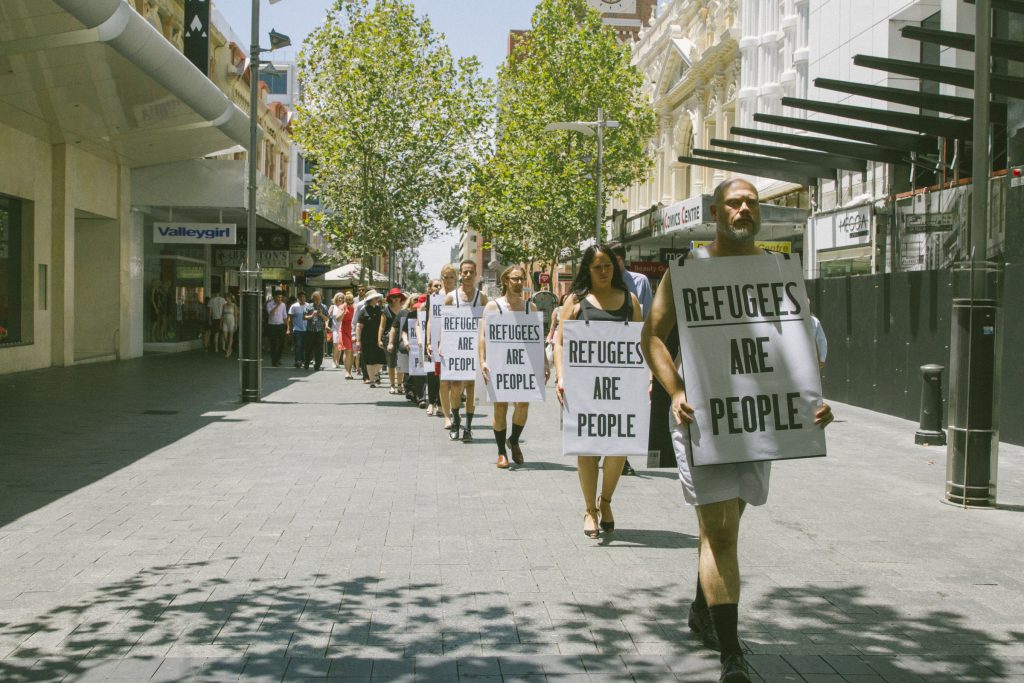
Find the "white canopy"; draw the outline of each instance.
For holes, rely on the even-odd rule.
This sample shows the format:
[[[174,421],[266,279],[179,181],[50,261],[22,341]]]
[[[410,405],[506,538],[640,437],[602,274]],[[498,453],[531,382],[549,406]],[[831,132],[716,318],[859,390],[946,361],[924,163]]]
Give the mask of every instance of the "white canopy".
[[[307,280],[307,286],[312,286],[334,288],[347,288],[364,282],[372,286],[383,286],[388,284],[388,278],[380,273],[369,269],[363,272],[363,266],[358,263],[350,263],[325,273],[317,278]]]

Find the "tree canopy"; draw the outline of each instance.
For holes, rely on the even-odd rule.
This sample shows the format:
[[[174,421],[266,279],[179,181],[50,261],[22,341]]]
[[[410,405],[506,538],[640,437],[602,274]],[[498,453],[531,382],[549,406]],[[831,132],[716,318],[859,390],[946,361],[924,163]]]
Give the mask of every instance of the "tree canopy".
[[[503,262],[539,259],[551,262],[593,235],[596,205],[595,168],[596,138],[569,131],[544,132],[545,125],[556,121],[595,121],[600,106],[606,118],[620,122],[620,128],[605,131],[602,180],[608,197],[646,175],[651,163],[645,149],[655,130],[654,114],[641,91],[642,75],[631,64],[631,49],[617,40],[612,30],[584,0],[540,0],[530,26],[499,73],[496,136],[488,156],[476,166],[471,194],[471,226],[496,240]]]
[[[454,59],[444,41],[425,17],[417,17],[411,2],[404,0],[336,0],[322,24],[309,36],[300,53],[299,66],[302,101],[298,107],[295,137],[315,166],[313,190],[321,200],[321,209],[311,220],[341,253],[363,259],[395,248],[414,247],[437,232],[438,224],[456,225],[463,221],[475,156],[485,139],[492,110],[492,84],[480,76],[476,58]]]

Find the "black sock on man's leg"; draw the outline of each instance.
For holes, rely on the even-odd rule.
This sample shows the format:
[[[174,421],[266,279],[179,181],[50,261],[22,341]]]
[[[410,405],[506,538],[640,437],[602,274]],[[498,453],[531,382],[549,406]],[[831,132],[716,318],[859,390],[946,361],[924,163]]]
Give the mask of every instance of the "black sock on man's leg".
[[[712,623],[716,632],[721,647],[720,654],[721,662],[731,655],[742,655],[737,632],[738,626],[738,604],[722,604],[709,607]]]
[[[453,408],[451,411],[452,419],[452,423],[453,427],[458,428],[461,423],[460,413],[458,408]]]
[[[467,411],[465,415],[466,419],[466,424],[465,428],[468,432],[472,430],[472,421],[475,414]]]
[[[699,574],[698,573],[695,598],[692,605],[693,608],[699,610],[706,610],[708,607],[700,580]]]
[[[518,445],[519,439],[526,425],[518,425],[512,422],[511,434],[509,439],[509,443],[516,445]]]
[[[495,438],[499,455],[507,455],[506,442],[506,436],[507,432],[505,429],[501,430],[494,429]]]

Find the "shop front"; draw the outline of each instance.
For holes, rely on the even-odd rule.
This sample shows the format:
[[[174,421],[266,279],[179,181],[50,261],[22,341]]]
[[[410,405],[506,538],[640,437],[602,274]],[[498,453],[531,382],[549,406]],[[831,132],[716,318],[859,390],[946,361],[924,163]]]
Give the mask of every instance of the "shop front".
[[[833,277],[874,273],[874,251],[873,247],[874,219],[873,204],[863,205],[815,215],[808,220],[813,256],[804,264],[807,277]]]

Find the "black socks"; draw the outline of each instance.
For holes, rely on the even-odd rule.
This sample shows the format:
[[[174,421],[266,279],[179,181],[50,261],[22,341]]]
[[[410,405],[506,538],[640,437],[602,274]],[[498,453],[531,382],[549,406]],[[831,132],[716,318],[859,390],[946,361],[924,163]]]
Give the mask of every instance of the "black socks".
[[[465,429],[470,432],[472,428],[472,421],[475,413],[467,412],[465,416],[466,418],[466,424]]]
[[[518,445],[519,439],[526,425],[518,425],[512,422],[511,434],[508,440],[512,445]]]
[[[461,424],[461,420],[459,410],[458,408],[453,408],[451,411],[453,428],[458,428]]]
[[[727,657],[733,655],[742,655],[737,633],[738,617],[738,604],[722,604],[709,607],[712,622],[721,647],[720,658],[723,663]]]
[[[499,430],[495,429],[494,432],[496,442],[499,455],[506,455],[506,430]]]
[[[697,610],[706,610],[708,607],[699,576],[697,577],[696,595],[692,607]]]

